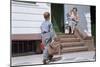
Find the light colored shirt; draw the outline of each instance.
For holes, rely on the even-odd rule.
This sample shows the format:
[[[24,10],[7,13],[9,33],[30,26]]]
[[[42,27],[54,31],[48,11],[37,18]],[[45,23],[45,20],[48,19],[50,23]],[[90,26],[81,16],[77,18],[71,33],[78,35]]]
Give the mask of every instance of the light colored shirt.
[[[41,32],[51,32],[52,27],[52,23],[49,21],[44,21],[41,25]]]
[[[40,29],[41,27],[41,35],[43,36],[44,35],[43,32],[49,32],[50,36],[51,34],[52,40],[57,37],[57,36],[54,29],[53,30],[53,26],[51,22],[49,21],[44,21],[41,25]],[[49,36],[49,35],[48,34],[48,36]]]

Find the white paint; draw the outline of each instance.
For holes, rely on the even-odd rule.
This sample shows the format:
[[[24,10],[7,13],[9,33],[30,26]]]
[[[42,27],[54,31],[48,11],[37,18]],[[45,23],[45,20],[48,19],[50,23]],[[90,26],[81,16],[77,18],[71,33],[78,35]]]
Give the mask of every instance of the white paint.
[[[37,4],[32,3],[34,4],[30,3],[18,2],[12,1],[12,12],[11,10],[12,14],[12,20],[11,18],[12,23],[11,28],[12,26],[12,34],[27,34],[36,33],[40,33],[41,31],[40,30],[40,26],[43,21],[44,21],[43,14],[43,13],[48,11],[49,13],[50,11],[51,7],[50,9],[50,4],[48,3],[35,3]]]
[[[14,28],[15,27],[39,27],[41,24],[41,22],[35,21],[37,22],[30,21],[26,22],[28,21],[14,21],[14,23],[12,23],[12,27]],[[24,24],[21,24],[22,23]]]
[[[32,34],[37,33],[41,32],[40,28],[12,28],[13,34],[31,34],[34,33]]]
[[[80,23],[79,21],[77,28],[78,26],[78,28],[81,32],[85,32],[88,36],[91,36],[91,22],[90,17],[91,19],[90,12],[90,6],[84,5],[64,5],[64,17],[65,21],[64,19],[65,23],[66,21],[67,16],[66,15],[73,7],[77,7],[79,16],[80,16]]]
[[[85,14],[87,22],[87,30],[84,31],[89,35],[87,36],[89,36],[93,35],[91,33],[91,23],[90,19],[91,21],[90,17],[90,13],[86,13],[88,14]]]
[[[57,3],[61,3],[74,4],[79,4],[92,5],[96,5],[96,0],[24,0],[25,1],[30,1],[43,2],[48,2]],[[22,0],[20,0],[22,1],[24,1]]]

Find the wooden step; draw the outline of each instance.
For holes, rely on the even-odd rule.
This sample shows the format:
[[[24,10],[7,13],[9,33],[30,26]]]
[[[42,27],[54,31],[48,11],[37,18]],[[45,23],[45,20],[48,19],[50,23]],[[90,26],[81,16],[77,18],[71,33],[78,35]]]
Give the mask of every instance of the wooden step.
[[[76,36],[74,35],[58,35],[59,38],[76,38]]]
[[[66,43],[61,43],[62,47],[71,47],[80,46],[84,46],[84,42],[67,42],[69,43],[64,42]]]
[[[74,52],[87,51],[88,49],[88,47],[86,46],[81,46],[79,47],[72,47],[64,48],[62,49],[62,53],[73,52]]]
[[[61,43],[66,42],[80,42],[80,38],[60,38],[60,41]]]

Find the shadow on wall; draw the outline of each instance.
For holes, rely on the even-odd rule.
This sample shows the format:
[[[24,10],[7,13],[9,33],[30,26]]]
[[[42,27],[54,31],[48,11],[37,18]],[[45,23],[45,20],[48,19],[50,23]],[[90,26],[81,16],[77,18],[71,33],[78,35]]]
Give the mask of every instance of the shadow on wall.
[[[78,27],[81,32],[84,33],[84,32],[88,34],[89,36],[91,32],[91,27],[90,23],[91,25],[90,20],[90,7],[88,6],[78,6],[80,5],[76,6],[78,8],[78,12],[80,17],[80,21],[77,27]]]

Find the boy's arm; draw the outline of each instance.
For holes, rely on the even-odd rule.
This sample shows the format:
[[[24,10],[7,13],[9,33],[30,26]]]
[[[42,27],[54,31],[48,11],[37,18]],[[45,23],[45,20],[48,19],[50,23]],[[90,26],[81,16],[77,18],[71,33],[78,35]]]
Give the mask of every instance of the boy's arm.
[[[81,17],[77,16],[76,17],[75,21],[78,22],[79,22],[80,18]]]
[[[71,14],[71,12],[67,13],[67,20],[72,19]]]
[[[50,25],[50,32],[52,32],[52,36],[53,38],[57,37],[54,29],[53,28],[52,22]]]

